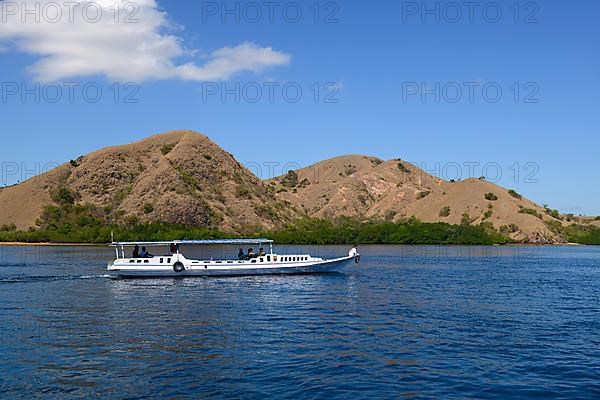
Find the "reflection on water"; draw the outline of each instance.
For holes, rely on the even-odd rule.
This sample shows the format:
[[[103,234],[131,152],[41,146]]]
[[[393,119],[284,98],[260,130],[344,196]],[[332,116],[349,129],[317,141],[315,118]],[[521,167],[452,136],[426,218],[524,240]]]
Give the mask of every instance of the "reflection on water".
[[[0,398],[24,396],[130,398],[157,397],[193,397],[374,398],[475,398],[488,397],[597,398],[600,352],[600,249],[596,247],[575,248],[537,247],[362,246],[363,262],[341,273],[293,276],[121,280],[109,279],[104,268],[114,253],[110,249],[89,247],[0,247],[0,352]],[[342,255],[347,249],[320,247],[282,248],[282,252]]]

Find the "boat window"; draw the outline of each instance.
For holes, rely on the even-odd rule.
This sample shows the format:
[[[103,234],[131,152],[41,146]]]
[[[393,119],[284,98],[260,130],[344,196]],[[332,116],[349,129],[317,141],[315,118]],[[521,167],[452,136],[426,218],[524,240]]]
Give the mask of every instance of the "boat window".
[[[141,263],[143,261],[141,260],[137,260],[137,263]]]
[[[269,255],[265,258],[267,258],[267,262],[270,262],[271,261],[271,257]]]
[[[129,260],[129,263],[135,263],[135,260]]]
[[[149,263],[149,260],[144,260],[144,263]]]
[[[263,263],[261,262],[264,262],[264,258],[261,258],[260,257],[259,262]]]
[[[227,261],[228,264],[232,264],[234,262],[232,261]]]
[[[252,259],[251,262],[252,263],[256,263],[257,262],[256,259]]]
[[[160,258],[160,263],[163,263],[163,258]]]
[[[167,264],[168,262],[170,265],[171,261],[171,258],[168,258],[167,260]]]
[[[294,262],[297,261],[296,257],[293,257],[293,260]]]

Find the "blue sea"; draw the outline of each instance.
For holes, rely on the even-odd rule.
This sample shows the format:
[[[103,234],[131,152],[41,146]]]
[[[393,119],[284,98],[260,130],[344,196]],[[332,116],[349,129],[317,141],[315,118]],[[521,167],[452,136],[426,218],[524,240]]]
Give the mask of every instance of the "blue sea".
[[[323,399],[509,399],[600,399],[600,247],[505,247],[361,246],[362,262],[338,273],[314,275],[171,279],[115,280],[106,275],[106,264],[114,254],[108,247],[0,247],[0,399],[64,398],[144,399],[148,398]],[[284,246],[278,250],[329,256],[348,252],[346,247]]]

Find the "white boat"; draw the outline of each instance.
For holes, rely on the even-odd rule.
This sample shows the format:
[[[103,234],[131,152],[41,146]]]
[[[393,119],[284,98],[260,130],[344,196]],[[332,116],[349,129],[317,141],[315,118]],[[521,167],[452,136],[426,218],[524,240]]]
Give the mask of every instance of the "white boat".
[[[116,277],[157,277],[226,276],[260,275],[271,274],[299,274],[318,273],[335,271],[350,263],[359,261],[360,256],[355,249],[351,250],[348,256],[331,259],[325,259],[305,254],[277,254],[273,252],[273,241],[268,239],[224,239],[222,240],[182,240],[158,242],[113,242],[110,246],[115,247],[116,259],[109,263],[108,268],[109,274]],[[257,245],[259,249],[268,244],[270,251],[257,254],[245,254],[237,259],[221,259],[199,260],[188,258],[180,251],[180,246],[197,245],[253,246]],[[164,250],[163,255],[138,254],[126,255],[126,251],[141,248],[159,248]]]

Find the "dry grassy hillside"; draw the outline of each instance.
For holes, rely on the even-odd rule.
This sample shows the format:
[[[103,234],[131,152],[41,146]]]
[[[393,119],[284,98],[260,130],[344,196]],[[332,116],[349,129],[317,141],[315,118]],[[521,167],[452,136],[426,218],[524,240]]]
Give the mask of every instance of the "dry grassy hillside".
[[[23,230],[35,226],[35,222],[40,216],[45,205],[53,203],[50,194],[51,189],[57,187],[70,168],[65,165],[36,177],[30,179],[18,185],[0,189],[0,225],[14,225],[19,229]]]
[[[0,225],[13,223],[22,229],[33,226],[40,215],[45,205],[52,204],[58,190],[65,189],[74,196],[77,203],[90,204],[101,207],[116,221],[125,221],[132,218],[142,221],[155,221],[200,226],[215,227],[229,231],[239,231],[245,228],[258,225],[271,227],[293,218],[296,214],[293,209],[276,198],[274,192],[226,152],[203,135],[189,131],[176,131],[150,137],[139,142],[102,149],[66,164],[44,176],[32,179],[20,185],[0,191]]]
[[[402,160],[383,161],[373,157],[354,155],[330,159],[271,180],[270,184],[282,199],[290,202],[310,216],[329,218],[340,216],[350,216],[365,219],[372,218],[395,221],[415,217],[425,222],[445,222],[457,224],[467,221],[473,224],[488,222],[505,232],[518,241],[537,243],[558,242],[562,241],[548,227],[545,221],[562,222],[548,214],[544,208],[506,189],[482,180],[474,179],[457,182],[450,182],[439,179]]]
[[[556,228],[576,223],[600,227],[599,219],[568,217],[546,209],[510,191],[482,179],[448,182],[433,176],[407,162],[398,159],[386,161],[373,157],[358,155],[343,156],[324,161],[263,183],[234,158],[205,136],[191,131],[175,131],[150,137],[136,143],[105,148],[67,163],[45,174],[12,187],[0,189],[0,227],[13,225],[22,230],[37,227],[51,212],[55,221],[62,218],[61,208],[45,211],[48,205],[92,206],[89,212],[101,214],[100,221],[134,224],[138,222],[158,222],[216,228],[229,232],[244,232],[257,226],[275,228],[302,216],[330,219],[347,216],[365,220],[400,221],[415,217],[424,222],[446,222],[452,224],[491,224],[517,241],[532,243],[559,243],[563,241]]]

